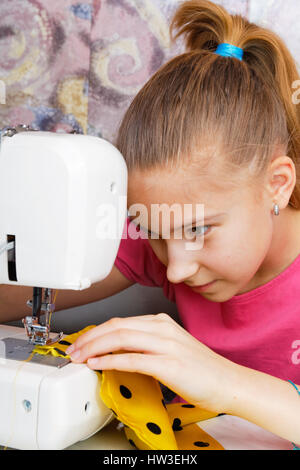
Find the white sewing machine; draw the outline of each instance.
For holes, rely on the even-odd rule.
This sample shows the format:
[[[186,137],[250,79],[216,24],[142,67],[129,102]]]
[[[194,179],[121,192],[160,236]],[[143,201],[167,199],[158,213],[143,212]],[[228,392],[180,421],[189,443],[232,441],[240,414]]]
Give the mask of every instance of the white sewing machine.
[[[103,139],[93,136],[35,131],[21,124],[15,128],[6,128],[1,130],[0,151],[0,283],[33,287],[33,297],[26,302],[31,311],[23,320],[24,329],[0,324],[0,445],[21,449],[63,449],[92,435],[113,419],[113,412],[105,406],[99,395],[100,383],[97,374],[84,364],[73,364],[66,358],[35,354],[29,362],[21,362],[28,358],[36,344],[49,344],[63,339],[63,333],[53,334],[50,330],[50,318],[54,308],[54,289],[82,290],[103,279],[110,273],[118,251],[127,212],[127,168],[123,157],[113,145]]]

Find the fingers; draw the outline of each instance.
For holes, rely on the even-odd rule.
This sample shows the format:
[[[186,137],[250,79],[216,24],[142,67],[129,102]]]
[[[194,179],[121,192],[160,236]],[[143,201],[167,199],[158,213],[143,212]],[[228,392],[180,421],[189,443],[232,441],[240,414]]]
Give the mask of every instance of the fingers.
[[[122,350],[129,351],[135,351],[152,354],[175,355],[180,348],[180,345],[171,339],[167,339],[156,336],[154,338],[153,334],[139,330],[126,329],[124,328],[105,334],[90,341],[84,344],[81,348],[76,350],[71,356],[72,361],[77,362],[84,362],[91,357],[104,355],[114,351],[118,351]]]
[[[162,364],[166,364],[166,357],[159,355],[149,355],[133,353],[128,354],[125,353],[121,354],[116,354],[94,358],[88,360],[87,364],[91,369],[100,370],[115,370],[142,373],[148,375],[160,380],[163,375],[162,373]],[[167,370],[172,370],[172,367],[166,367]],[[165,370],[164,375],[166,375]]]
[[[167,314],[161,313],[160,314],[129,317],[123,318],[116,317],[109,320],[103,323],[88,331],[82,335],[66,350],[67,354],[71,354],[77,349],[82,349],[84,345],[98,337],[121,328],[126,328],[133,329],[150,332],[158,334],[159,332],[163,332],[161,328],[157,329],[157,324],[153,324],[154,319],[159,322],[164,321],[170,323],[170,321],[175,324],[175,322]],[[165,333],[167,328],[164,328]]]

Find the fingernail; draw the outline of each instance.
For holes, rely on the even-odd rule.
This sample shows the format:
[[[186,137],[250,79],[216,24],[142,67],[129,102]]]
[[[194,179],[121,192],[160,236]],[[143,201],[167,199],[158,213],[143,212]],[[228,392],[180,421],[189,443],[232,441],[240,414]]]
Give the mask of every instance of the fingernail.
[[[70,345],[66,350],[67,355],[68,354],[70,354],[75,350],[75,346],[74,345]]]
[[[71,358],[75,360],[79,358],[81,353],[81,352],[80,350],[76,350],[72,355],[71,353]]]

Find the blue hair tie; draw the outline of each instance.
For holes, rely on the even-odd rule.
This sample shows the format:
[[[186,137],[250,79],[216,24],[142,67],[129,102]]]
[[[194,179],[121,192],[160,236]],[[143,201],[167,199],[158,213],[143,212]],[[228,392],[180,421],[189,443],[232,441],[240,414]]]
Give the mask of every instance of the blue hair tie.
[[[233,45],[226,43],[221,43],[223,44],[219,44],[215,52],[215,54],[217,54],[226,57],[234,57],[242,61],[244,51],[243,49]]]

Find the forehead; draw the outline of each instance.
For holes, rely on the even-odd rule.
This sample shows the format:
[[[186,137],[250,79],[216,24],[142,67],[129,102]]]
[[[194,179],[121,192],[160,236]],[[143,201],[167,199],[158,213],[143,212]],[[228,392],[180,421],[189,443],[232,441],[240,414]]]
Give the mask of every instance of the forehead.
[[[149,206],[152,204],[166,204],[170,205],[175,203],[182,204],[193,204],[197,203],[204,204],[208,209],[217,210],[224,205],[224,198],[228,203],[233,196],[236,188],[224,183],[223,179],[218,180],[216,176],[200,175],[191,168],[177,169],[136,170],[130,172],[128,179],[128,207],[134,204],[142,204]],[[223,197],[226,193],[226,198]]]

